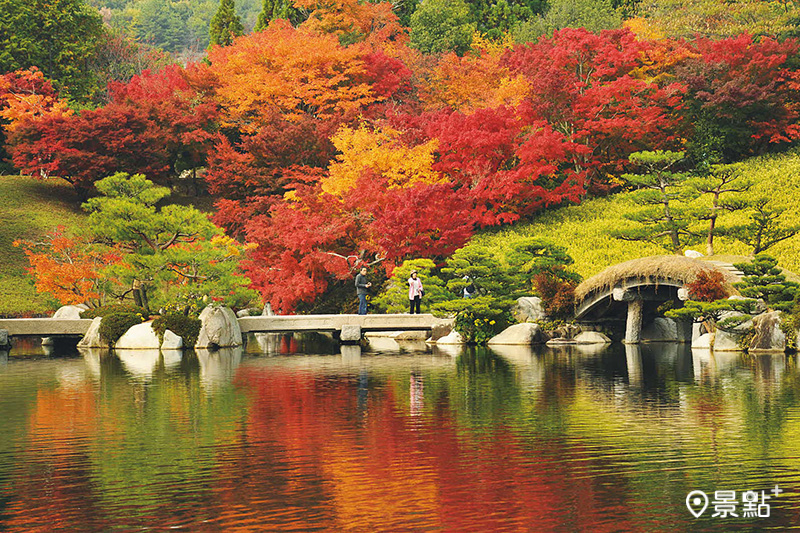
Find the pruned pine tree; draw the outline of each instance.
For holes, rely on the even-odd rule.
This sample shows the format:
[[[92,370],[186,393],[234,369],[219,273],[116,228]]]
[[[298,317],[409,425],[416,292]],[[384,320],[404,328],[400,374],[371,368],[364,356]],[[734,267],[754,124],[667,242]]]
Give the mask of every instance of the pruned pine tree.
[[[714,255],[714,238],[721,233],[718,226],[719,218],[725,212],[739,211],[748,207],[747,203],[736,198],[735,194],[747,192],[752,185],[752,181],[742,174],[740,164],[731,164],[727,165],[714,165],[708,174],[688,180],[687,186],[699,195],[710,195],[710,205],[697,213],[697,218],[708,222],[706,234],[706,255]]]
[[[650,242],[661,246],[679,255],[685,246],[696,240],[696,235],[688,229],[693,218],[686,205],[689,196],[683,186],[689,175],[672,170],[684,159],[684,152],[659,151],[639,151],[630,155],[629,161],[641,169],[641,174],[627,174],[623,176],[636,190],[632,194],[633,201],[643,207],[624,216],[636,223],[636,227],[621,229],[612,233],[614,237],[624,240]]]

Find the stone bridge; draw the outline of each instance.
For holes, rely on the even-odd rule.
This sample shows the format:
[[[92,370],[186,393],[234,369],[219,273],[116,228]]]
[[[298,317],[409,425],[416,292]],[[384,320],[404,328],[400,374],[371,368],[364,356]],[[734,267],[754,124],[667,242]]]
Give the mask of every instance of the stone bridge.
[[[667,301],[679,302],[688,298],[684,288],[702,270],[717,270],[723,274],[729,294],[736,294],[732,283],[740,280],[741,272],[736,271],[733,266],[722,262],[702,260],[675,255],[671,256],[653,256],[617,264],[586,280],[576,288],[576,317],[579,321],[599,323],[618,320],[625,322],[624,343],[640,343],[642,326],[655,315],[656,309]]]
[[[430,330],[439,325],[452,325],[452,319],[441,319],[429,314],[390,314],[354,315],[340,314],[336,315],[281,315],[242,317],[237,319],[242,333],[281,333],[310,331],[327,332],[341,332],[347,328],[358,333],[372,331],[399,331]],[[92,323],[91,319],[40,318],[5,319],[0,318],[0,331],[6,331],[8,336],[36,336],[47,337],[70,336],[84,336]]]

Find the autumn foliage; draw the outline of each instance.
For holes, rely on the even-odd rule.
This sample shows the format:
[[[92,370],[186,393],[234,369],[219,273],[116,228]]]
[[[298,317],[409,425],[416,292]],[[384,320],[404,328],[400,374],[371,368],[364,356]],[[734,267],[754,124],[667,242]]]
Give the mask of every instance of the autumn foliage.
[[[362,264],[376,265],[388,272],[407,258],[426,257],[441,260],[465,243],[477,228],[513,223],[549,207],[578,202],[590,194],[603,194],[620,186],[632,153],[644,150],[685,150],[694,162],[703,157],[726,161],[794,141],[799,136],[797,42],[745,35],[717,41],[638,38],[630,29],[593,33],[583,29],[563,29],[526,46],[476,39],[471,54],[424,56],[406,46],[407,37],[388,5],[345,0],[303,1],[296,4],[311,13],[297,28],[283,20],[209,52],[208,62],[145,73],[109,89],[113,101],[101,108],[71,113],[51,91],[18,105],[8,96],[13,80],[0,81],[0,111],[7,120],[12,160],[23,172],[64,178],[89,195],[96,180],[119,171],[142,173],[163,184],[185,169],[204,168],[207,191],[217,199],[214,220],[231,235],[255,245],[243,263],[255,288],[277,309],[286,312],[315,299]],[[20,79],[39,79],[22,72]]]
[[[15,241],[14,246],[22,247],[30,263],[29,271],[33,278],[37,292],[49,294],[63,305],[83,304],[101,305],[106,295],[103,285],[107,282],[101,275],[101,270],[120,261],[120,254],[113,249],[95,250],[78,238],[68,236],[62,226],[47,235],[42,241]]]

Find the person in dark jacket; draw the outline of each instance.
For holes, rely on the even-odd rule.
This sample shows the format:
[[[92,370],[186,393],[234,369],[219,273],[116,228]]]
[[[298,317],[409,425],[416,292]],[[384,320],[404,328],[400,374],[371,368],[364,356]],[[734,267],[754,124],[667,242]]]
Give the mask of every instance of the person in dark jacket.
[[[367,296],[369,287],[372,285],[366,278],[367,271],[367,267],[362,267],[355,279],[355,284],[359,301],[358,315],[363,315],[367,314]]]

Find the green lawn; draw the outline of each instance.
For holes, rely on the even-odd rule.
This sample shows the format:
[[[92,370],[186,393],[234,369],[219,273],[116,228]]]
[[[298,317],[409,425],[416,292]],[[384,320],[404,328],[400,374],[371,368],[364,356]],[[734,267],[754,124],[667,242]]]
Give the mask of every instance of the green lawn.
[[[69,229],[81,228],[86,222],[87,216],[80,210],[80,203],[71,186],[62,180],[37,180],[29,177],[11,176],[0,176],[0,316],[12,316],[46,314],[57,308],[58,304],[45,296],[37,294],[25,271],[27,260],[21,249],[11,246],[15,239],[35,240],[61,224]]]

